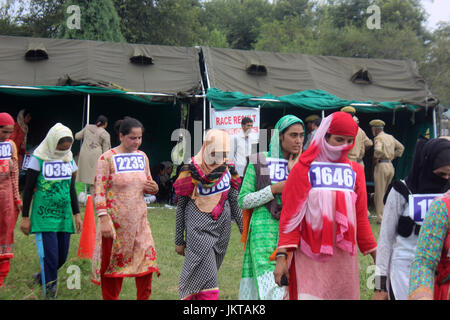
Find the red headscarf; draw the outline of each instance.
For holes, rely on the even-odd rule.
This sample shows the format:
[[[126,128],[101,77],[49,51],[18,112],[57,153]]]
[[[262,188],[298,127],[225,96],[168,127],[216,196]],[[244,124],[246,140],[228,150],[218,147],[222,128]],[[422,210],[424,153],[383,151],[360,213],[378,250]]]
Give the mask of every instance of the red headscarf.
[[[4,112],[2,113],[0,113],[0,126],[14,125],[15,123],[13,118],[8,113]]]
[[[321,123],[310,146],[300,157],[298,162],[291,171],[284,187],[282,197],[283,207],[279,227],[279,247],[290,248],[296,248],[299,244],[302,251],[311,258],[320,261],[328,260],[333,254],[333,227],[336,222],[336,246],[352,255],[356,255],[356,234],[355,230],[356,220],[355,209],[356,195],[354,191],[338,191],[318,189],[312,189],[309,177],[310,166],[313,161],[351,164],[346,155],[355,145],[330,146],[326,140],[326,134],[356,137],[358,126],[349,113],[337,112],[325,118]]]

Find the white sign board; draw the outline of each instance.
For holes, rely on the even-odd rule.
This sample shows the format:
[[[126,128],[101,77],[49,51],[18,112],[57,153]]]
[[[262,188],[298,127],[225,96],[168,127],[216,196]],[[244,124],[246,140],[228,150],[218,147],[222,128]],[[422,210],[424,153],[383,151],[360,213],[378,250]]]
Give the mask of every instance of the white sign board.
[[[260,108],[240,107],[234,107],[229,109],[225,110],[218,111],[213,108],[210,109],[210,120],[211,128],[221,129],[226,131],[231,136],[237,135],[242,129],[241,122],[244,117],[250,117],[253,121],[253,125],[252,132],[255,138],[259,141],[260,119]]]

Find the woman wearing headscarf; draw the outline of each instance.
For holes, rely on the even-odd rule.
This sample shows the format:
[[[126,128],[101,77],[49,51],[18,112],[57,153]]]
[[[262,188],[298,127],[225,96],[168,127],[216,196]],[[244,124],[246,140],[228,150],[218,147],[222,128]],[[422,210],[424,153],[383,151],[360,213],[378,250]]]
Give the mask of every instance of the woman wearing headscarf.
[[[179,198],[177,205],[176,219],[175,249],[178,254],[186,256],[180,277],[179,286],[180,298],[184,300],[218,300],[219,294],[218,271],[224,258],[229,242],[231,231],[231,220],[234,219],[242,233],[242,213],[237,201],[240,178],[233,164],[227,159],[227,155],[230,151],[230,139],[226,132],[216,129],[210,129],[206,135],[205,140],[199,153],[191,158],[191,163],[184,165],[174,185],[175,191]]]
[[[432,202],[426,215],[418,238],[416,254],[412,264],[410,275],[409,296],[409,300],[450,300],[450,189],[450,182],[446,186],[447,192],[441,197],[439,197]],[[450,165],[441,171],[450,180]]]
[[[244,223],[244,230],[242,240],[245,244],[245,249],[239,293],[239,300],[282,300],[284,295],[284,289],[277,286],[273,279],[273,272],[275,268],[275,262],[268,259],[277,248],[279,220],[281,211],[281,194],[286,180],[290,171],[301,153],[305,133],[302,120],[292,115],[286,115],[275,124],[275,131],[272,136],[268,152],[251,155],[249,161],[239,195],[239,205],[243,209]]]
[[[22,207],[22,202],[20,198],[18,183],[18,164],[17,151],[15,143],[9,139],[14,129],[14,119],[7,113],[0,113],[0,289],[3,285],[4,281],[10,270],[10,260],[14,255],[13,251],[14,243],[14,230],[18,215]]]
[[[108,125],[108,119],[104,116],[100,114],[95,124],[88,124],[80,131],[75,134],[75,140],[83,140],[78,161],[79,171],[77,175],[77,181],[85,183],[89,185],[93,185],[97,166],[97,162],[100,156],[111,148],[110,136],[108,132],[105,130]]]
[[[291,171],[283,189],[282,200],[283,205],[280,219],[278,249],[276,256],[275,281],[280,286],[288,280],[288,289],[285,299],[360,299],[360,291],[357,246],[364,255],[370,253],[375,261],[377,246],[369,222],[367,212],[367,198],[364,171],[361,165],[347,159],[347,153],[353,148],[358,126],[349,114],[342,112],[336,112],[323,119],[311,145],[300,157],[297,163]]]
[[[408,296],[410,269],[416,252],[418,236],[424,217],[429,205],[434,198],[442,194],[448,179],[441,175],[450,164],[450,141],[438,138],[429,140],[423,139],[419,140],[416,146],[413,162],[411,169],[405,181],[401,180],[395,181],[387,197],[379,236],[375,288],[374,299],[407,300]]]
[[[96,242],[92,264],[92,281],[101,287],[103,300],[118,300],[121,290],[124,277],[134,277],[137,291],[137,300],[149,300],[152,289],[152,280],[154,271],[159,277],[159,269],[156,261],[157,257],[155,246],[147,214],[147,207],[144,194],[157,194],[158,186],[152,178],[149,167],[149,161],[147,155],[138,149],[141,145],[144,128],[141,122],[136,119],[128,117],[119,122],[119,135],[121,144],[100,156],[94,181],[95,191],[95,203],[99,224],[97,230]]]
[[[10,139],[14,141],[18,149],[18,163],[19,167],[21,169],[24,156],[26,153],[27,137],[29,129],[29,124],[32,118],[30,110],[23,109],[18,112],[17,121],[14,125],[14,131],[12,134]]]
[[[26,180],[23,198],[23,207],[21,229],[27,236],[30,232],[35,234],[38,244],[42,238],[44,254],[44,270],[33,276],[41,283],[44,278],[48,296],[52,298],[56,298],[57,280],[57,271],[66,261],[70,243],[70,237],[75,231],[72,214],[75,216],[76,230],[79,234],[81,230],[81,220],[75,188],[75,180],[77,168],[71,150],[73,139],[71,130],[60,123],[56,123],[49,131],[44,139],[34,152],[30,160],[26,176]],[[29,212],[32,201],[31,218]]]

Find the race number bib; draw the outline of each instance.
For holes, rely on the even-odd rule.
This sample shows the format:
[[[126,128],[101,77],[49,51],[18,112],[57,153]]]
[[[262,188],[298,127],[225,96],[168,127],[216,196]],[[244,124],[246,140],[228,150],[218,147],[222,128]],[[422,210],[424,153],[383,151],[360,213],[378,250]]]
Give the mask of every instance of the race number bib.
[[[353,191],[354,189],[356,178],[356,174],[353,170],[350,165],[346,164],[338,163],[316,162],[312,162],[309,172],[309,178],[312,188],[317,188],[333,190],[340,191]]]
[[[8,160],[11,158],[13,150],[12,147],[11,143],[7,142],[0,142],[0,160]]]
[[[43,176],[45,180],[64,180],[71,179],[72,175],[72,166],[70,162],[56,161],[44,161],[43,164]]]
[[[272,183],[276,183],[284,181],[286,181],[288,177],[289,172],[288,171],[288,161],[284,159],[271,158],[267,158],[267,164],[269,169],[270,179]]]
[[[25,156],[24,154],[22,166],[22,170],[27,170],[29,165],[30,159],[31,161],[31,156],[30,154],[26,154]]]
[[[197,183],[197,190],[200,196],[210,196],[219,193],[221,193],[230,189],[231,185],[230,186],[231,175],[228,171],[223,177],[221,181],[215,186],[210,188],[206,188],[201,185],[201,183]]]
[[[136,153],[129,153],[125,154],[118,154],[113,156],[113,161],[116,174],[117,173],[141,172],[145,172],[145,160],[144,155]]]
[[[440,196],[443,194],[409,194],[409,214],[410,218],[414,220],[417,224],[421,225],[432,202],[435,198]]]

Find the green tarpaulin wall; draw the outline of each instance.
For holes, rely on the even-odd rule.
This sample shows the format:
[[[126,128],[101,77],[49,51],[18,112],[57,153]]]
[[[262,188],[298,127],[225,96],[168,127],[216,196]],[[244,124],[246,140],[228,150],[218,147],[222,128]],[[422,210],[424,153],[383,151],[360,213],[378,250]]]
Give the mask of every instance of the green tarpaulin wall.
[[[86,96],[90,93],[90,123],[94,123],[97,117],[102,114],[108,117],[109,123],[107,130],[110,134],[113,147],[118,145],[119,141],[113,129],[114,122],[126,116],[134,117],[141,121],[145,128],[141,150],[148,155],[151,165],[167,160],[171,161],[171,151],[175,143],[171,141],[171,132],[179,127],[180,119],[180,105],[171,103],[160,103],[151,101],[149,96],[141,96],[129,95],[119,90],[87,86],[69,86],[47,87],[35,87],[43,90],[8,88],[0,88],[0,110],[8,112],[15,118],[20,109],[26,108],[32,111],[32,120],[28,137],[28,143],[29,147],[37,146],[43,139],[51,126],[55,124],[55,119],[67,126],[75,133],[82,129],[86,120]],[[80,147],[80,141],[75,141],[73,148],[74,155],[78,154]]]
[[[258,97],[237,92],[225,92],[215,88],[209,88],[206,96],[215,110],[225,110],[236,106],[255,107],[261,106],[261,129],[265,126],[274,126],[276,121],[285,114],[294,114],[303,119],[313,113],[320,115],[323,109],[326,115],[336,111],[345,106],[352,104],[367,104],[372,106],[354,106],[357,111],[357,116],[360,121],[360,126],[370,138],[373,138],[368,122],[373,119],[382,119],[386,124],[385,131],[395,136],[405,147],[405,151],[402,157],[394,161],[395,170],[395,179],[403,178],[408,174],[412,159],[417,138],[428,131],[433,138],[433,125],[431,115],[431,110],[410,104],[406,105],[399,102],[384,102],[345,100],[321,90],[307,90],[284,96],[275,96],[268,94]],[[373,170],[372,163],[373,147],[367,151],[365,156],[366,178],[369,182],[373,181]],[[281,102],[257,100],[266,99],[277,100]]]

